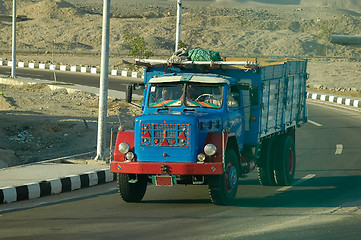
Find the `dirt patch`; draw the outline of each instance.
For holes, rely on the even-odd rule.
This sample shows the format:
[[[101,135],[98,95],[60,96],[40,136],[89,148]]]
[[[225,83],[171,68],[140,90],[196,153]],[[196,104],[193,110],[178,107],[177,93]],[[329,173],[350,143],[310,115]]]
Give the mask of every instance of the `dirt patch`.
[[[0,93],[0,111],[2,111],[11,110],[13,107],[11,101],[13,99],[7,98],[2,94],[4,93]]]
[[[97,142],[98,97],[96,95],[82,92],[72,93],[68,93],[65,89],[52,91],[44,84],[18,86],[0,85],[0,123],[0,149],[6,149],[18,156],[18,160],[15,161],[13,157],[7,160],[7,155],[0,154],[0,160],[4,161],[10,166],[14,160],[15,165],[21,163],[28,163],[86,152],[95,151]],[[108,101],[107,138],[109,141],[108,146],[109,148],[111,127],[116,132],[120,123],[122,124],[125,129],[133,129],[134,118],[141,113],[139,109],[120,100],[111,99]]]
[[[14,151],[8,149],[4,149],[0,148],[0,169],[3,168],[14,166],[21,164],[22,164],[22,162],[19,158],[15,153]]]

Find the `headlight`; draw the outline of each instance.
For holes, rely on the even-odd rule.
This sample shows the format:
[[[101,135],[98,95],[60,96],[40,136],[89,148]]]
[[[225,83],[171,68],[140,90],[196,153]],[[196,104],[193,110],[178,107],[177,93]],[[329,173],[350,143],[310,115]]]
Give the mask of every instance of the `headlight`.
[[[129,152],[130,148],[129,144],[125,143],[127,142],[123,142],[119,144],[118,149],[120,153],[125,154],[128,152]]]
[[[200,153],[200,155],[199,153],[197,157],[198,163],[204,163],[204,162],[206,158],[206,157],[203,153]]]
[[[126,155],[126,159],[130,161],[131,160],[134,158],[134,153],[132,152],[128,152]]]
[[[205,155],[206,154],[209,156],[211,156],[215,154],[217,150],[216,146],[213,144],[207,144],[204,148]]]

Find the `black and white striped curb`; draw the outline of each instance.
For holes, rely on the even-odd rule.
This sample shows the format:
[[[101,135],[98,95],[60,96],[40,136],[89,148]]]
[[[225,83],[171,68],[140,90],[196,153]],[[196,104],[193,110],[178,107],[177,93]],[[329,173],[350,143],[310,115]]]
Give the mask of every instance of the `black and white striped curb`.
[[[18,62],[16,67],[22,68],[41,69],[66,71],[75,72],[87,73],[98,74],[100,73],[100,68],[96,67],[90,67],[65,65],[46,64],[42,63],[36,63]],[[109,74],[112,75],[125,77],[142,78],[142,73],[139,72],[122,70],[112,69],[114,70],[109,70]],[[0,60],[0,66],[12,66],[12,61],[2,60]]]
[[[108,168],[103,170],[88,172],[78,175],[71,175],[63,178],[53,179],[48,180],[35,183],[31,183],[19,186],[13,187],[5,187],[0,189],[0,204],[2,204],[25,200],[33,199],[49,195],[62,193],[63,192],[68,192],[79,189],[93,186],[106,183],[111,182],[115,180],[115,175]]]
[[[345,105],[354,107],[361,108],[361,99],[354,98],[343,96],[336,96],[325,94],[320,93],[308,92],[307,94],[307,98],[315,100],[320,100],[322,101],[335,103]]]

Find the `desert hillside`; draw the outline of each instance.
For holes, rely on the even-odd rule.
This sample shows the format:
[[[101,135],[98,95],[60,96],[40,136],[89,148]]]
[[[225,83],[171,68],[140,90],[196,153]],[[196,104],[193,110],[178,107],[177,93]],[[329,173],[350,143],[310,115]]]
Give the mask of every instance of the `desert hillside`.
[[[351,90],[361,92],[361,84],[359,80],[361,65],[360,61],[361,45],[343,45],[330,43],[330,34],[361,35],[361,2],[357,0],[220,0],[197,1],[183,0],[183,10],[181,39],[189,48],[200,47],[218,51],[224,56],[266,57],[301,57],[310,59],[310,86],[335,90]],[[56,55],[55,60],[51,53],[65,50],[85,52],[101,51],[102,11],[104,1],[94,0],[17,0],[18,15],[25,15],[28,20],[17,23],[17,36],[18,60],[51,61],[71,64],[100,65],[100,57],[87,55],[80,58]],[[124,33],[139,35],[145,39],[146,46],[157,55],[169,56],[175,49],[176,0],[111,0],[110,48],[111,56],[111,67],[124,67],[121,63],[124,56],[119,57],[117,53],[128,53],[129,47],[124,40]],[[10,58],[10,51],[3,51],[11,48],[11,22],[0,21],[0,58]],[[11,15],[12,0],[0,0],[0,14]],[[42,53],[48,53],[43,56],[33,54],[22,56],[26,50],[33,51],[37,49]],[[345,76],[345,71],[350,75]]]
[[[330,33],[340,34],[361,35],[361,5],[359,0],[322,0],[318,1],[304,0],[287,0],[225,1],[183,1],[182,40],[190,47],[201,47],[219,50],[223,55],[252,56],[320,56],[359,57],[361,52],[359,47],[354,47],[330,44],[328,38]],[[26,15],[29,20],[18,23],[18,48],[40,48],[49,50],[56,49],[66,49],[82,51],[99,51],[101,47],[102,1],[60,0],[30,1],[18,0],[18,15]],[[176,0],[155,0],[137,1],[114,0],[111,3],[111,17],[110,52],[117,52],[126,51],[127,47],[124,43],[122,36],[124,32],[138,34],[145,38],[148,47],[156,53],[168,53],[174,50],[176,13]],[[11,48],[11,22],[0,22],[0,38],[1,48]],[[11,14],[11,0],[1,0],[0,5],[0,14]]]

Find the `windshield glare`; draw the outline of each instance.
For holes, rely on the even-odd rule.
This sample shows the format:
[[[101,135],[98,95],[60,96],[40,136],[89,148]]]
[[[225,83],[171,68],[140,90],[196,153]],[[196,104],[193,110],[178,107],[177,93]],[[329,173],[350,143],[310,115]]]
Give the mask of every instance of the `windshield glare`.
[[[163,107],[179,107],[183,104],[189,107],[195,107],[208,108],[221,109],[223,102],[223,86],[219,84],[188,83],[187,84],[179,83],[172,84],[166,83],[160,84],[152,84],[150,88],[148,100],[148,106],[152,108]]]

